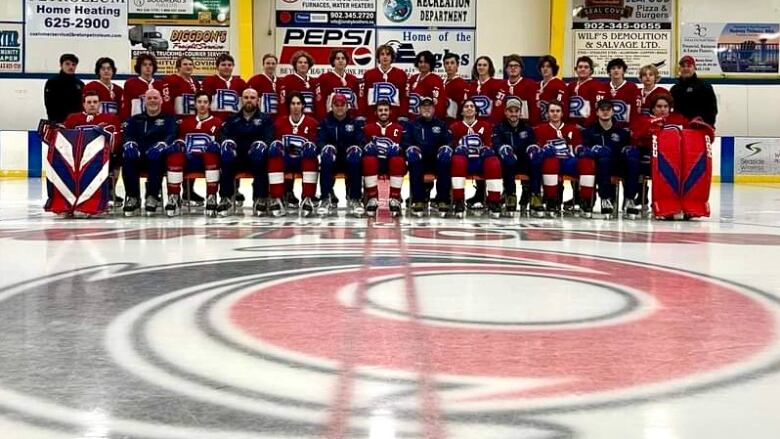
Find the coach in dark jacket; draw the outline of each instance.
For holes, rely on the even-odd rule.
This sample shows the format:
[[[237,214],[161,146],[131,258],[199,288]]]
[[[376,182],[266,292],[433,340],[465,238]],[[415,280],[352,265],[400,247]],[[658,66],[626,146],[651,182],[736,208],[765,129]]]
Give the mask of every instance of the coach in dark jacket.
[[[44,92],[44,99],[48,120],[60,123],[64,121],[69,114],[82,111],[82,90],[84,86],[83,82],[75,76],[75,72],[79,61],[75,54],[63,54],[60,58],[60,65],[61,69],[59,73],[46,81]]]
[[[707,123],[714,126],[718,112],[717,105],[717,100],[712,86],[708,83],[697,77],[696,72],[695,60],[691,55],[686,55],[680,59],[679,66],[679,74],[678,81],[671,89],[671,93],[674,99],[675,105],[674,111],[679,113],[689,119],[700,117]]]

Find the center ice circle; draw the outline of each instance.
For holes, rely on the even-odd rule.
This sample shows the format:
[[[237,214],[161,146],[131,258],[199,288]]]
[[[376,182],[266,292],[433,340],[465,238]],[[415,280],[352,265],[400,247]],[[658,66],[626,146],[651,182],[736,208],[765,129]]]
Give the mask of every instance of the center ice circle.
[[[535,275],[492,273],[444,273],[438,274],[417,275],[414,280],[419,311],[418,318],[429,322],[490,325],[555,325],[585,323],[618,317],[631,311],[638,306],[638,300],[628,292],[610,286],[584,281]],[[405,282],[403,278],[393,278],[370,284],[367,293],[368,307],[377,312],[391,314],[397,317],[409,317]]]

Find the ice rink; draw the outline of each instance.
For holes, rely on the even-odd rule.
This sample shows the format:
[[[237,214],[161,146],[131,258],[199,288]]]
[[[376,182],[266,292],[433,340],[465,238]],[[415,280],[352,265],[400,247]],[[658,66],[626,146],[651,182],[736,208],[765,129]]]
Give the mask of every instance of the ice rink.
[[[780,439],[780,185],[712,185],[712,218],[683,222],[582,219],[392,219],[384,207],[376,220],[320,219],[238,217],[210,219],[198,214],[174,218],[61,219],[42,211],[41,180],[0,180],[0,439],[63,438],[240,438],[689,439]]]

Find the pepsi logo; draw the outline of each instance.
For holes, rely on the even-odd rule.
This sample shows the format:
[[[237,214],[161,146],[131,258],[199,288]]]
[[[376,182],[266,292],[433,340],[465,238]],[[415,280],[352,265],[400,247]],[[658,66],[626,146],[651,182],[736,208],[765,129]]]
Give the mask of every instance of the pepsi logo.
[[[364,66],[370,64],[373,58],[373,54],[370,48],[365,46],[361,46],[355,48],[352,53],[352,59],[355,64],[360,66]]]

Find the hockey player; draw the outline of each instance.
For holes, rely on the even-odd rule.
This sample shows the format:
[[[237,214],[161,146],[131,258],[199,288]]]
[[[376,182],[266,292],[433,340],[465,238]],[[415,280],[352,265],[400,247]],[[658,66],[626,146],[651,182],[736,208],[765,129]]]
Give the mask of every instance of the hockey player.
[[[87,84],[83,89],[84,96],[91,92],[97,93],[100,102],[98,111],[101,113],[109,113],[114,115],[118,115],[122,107],[123,89],[112,80],[117,70],[114,60],[106,57],[100,57],[95,64],[95,73],[98,77],[98,79]]]
[[[514,215],[518,205],[515,177],[519,174],[529,174],[529,167],[526,152],[529,146],[536,144],[533,128],[522,119],[522,111],[528,108],[518,97],[509,97],[504,105],[505,111],[505,119],[493,127],[492,146],[501,161],[502,166],[504,209],[509,216]],[[521,211],[526,210],[531,197],[529,185],[524,184],[520,203]]]
[[[278,93],[278,79],[276,72],[278,61],[277,57],[272,54],[265,54],[262,59],[263,67],[264,71],[252,77],[248,82],[248,87],[256,90],[259,97],[259,108],[260,112],[268,114],[274,121],[279,112],[279,107],[281,104]]]
[[[122,109],[120,113],[120,118],[124,121],[133,116],[144,113],[145,108],[143,100],[147,91],[152,88],[160,92],[161,99],[161,112],[164,114],[173,114],[173,103],[170,97],[170,92],[168,84],[162,79],[155,78],[154,75],[158,69],[157,59],[151,54],[143,53],[138,56],[134,66],[134,70],[139,76],[127,80],[124,85],[122,104]]]
[[[304,51],[296,51],[292,56],[290,62],[294,70],[294,72],[283,77],[279,80],[279,87],[280,99],[283,104],[280,108],[280,117],[285,117],[288,115],[287,110],[289,106],[288,97],[295,93],[299,93],[304,99],[304,107],[303,112],[308,115],[313,116],[315,113],[316,93],[318,84],[317,78],[310,76],[309,71],[313,64],[313,59],[309,53]]]
[[[636,119],[639,114],[639,109],[636,104],[641,99],[639,88],[633,83],[626,80],[625,75],[627,68],[626,63],[619,57],[608,62],[607,69],[610,79],[607,98],[612,101],[614,108],[614,119],[617,126],[623,128],[627,128]]]
[[[272,143],[274,136],[273,122],[270,115],[264,113],[258,108],[260,97],[257,90],[250,87],[243,91],[241,110],[224,121],[222,128],[222,138],[220,162],[221,166],[221,172],[219,190],[221,199],[218,208],[218,215],[227,216],[233,209],[232,200],[236,194],[234,184],[236,171],[250,170],[254,178],[253,183],[253,216],[263,216],[267,214],[268,202],[268,176],[266,164],[268,146]]]
[[[607,98],[598,102],[596,113],[596,121],[583,131],[583,146],[578,152],[580,157],[589,157],[595,160],[596,172],[596,183],[601,205],[601,214],[608,218],[614,211],[613,200],[615,196],[615,189],[611,182],[611,177],[621,165],[625,174],[624,158],[630,153],[632,154],[631,135],[627,129],[617,127],[613,121],[614,112],[613,105]],[[636,185],[638,175],[623,175],[626,180],[633,178],[632,183],[623,183]],[[590,217],[592,213],[583,207],[583,213],[585,217]]]
[[[492,119],[494,123],[499,123],[504,120],[505,114],[503,110],[503,106],[504,102],[511,98],[515,98],[521,103],[520,114],[521,119],[532,124],[538,123],[539,118],[539,114],[536,94],[539,87],[537,82],[529,78],[523,76],[524,64],[520,55],[512,54],[506,57],[505,66],[505,70],[507,77],[507,81],[501,81],[496,101],[494,105],[495,110],[492,114]]]
[[[545,206],[548,214],[554,217],[560,215],[559,175],[579,176],[579,193],[581,206],[585,212],[592,209],[593,190],[595,183],[595,164],[592,158],[584,157],[579,160],[575,157],[582,147],[582,140],[580,130],[573,124],[567,124],[563,122],[563,105],[559,102],[553,101],[548,104],[548,121],[535,127],[535,133],[538,147],[532,146],[528,148],[529,158],[531,165],[532,190],[537,194],[541,183],[543,187],[543,193]],[[536,215],[541,216],[545,215],[540,206],[536,205],[531,207]]]
[[[167,216],[172,217],[180,214],[181,204],[180,193],[184,170],[205,170],[205,176],[207,188],[207,194],[204,213],[208,216],[216,216],[218,206],[216,197],[219,180],[219,146],[218,142],[222,123],[220,119],[210,113],[211,95],[205,91],[200,91],[195,94],[196,115],[188,116],[181,120],[178,137],[171,147],[166,157],[168,200],[165,209]]]
[[[476,106],[476,115],[479,120],[491,120],[491,114],[494,109],[494,105],[499,100],[499,91],[503,82],[495,77],[495,68],[492,59],[486,56],[481,56],[476,59],[472,72],[472,78],[468,93],[468,97]]]
[[[362,163],[365,205],[365,211],[370,216],[375,216],[378,208],[378,175],[386,175],[390,176],[390,186],[388,206],[392,216],[400,216],[402,207],[401,194],[403,178],[406,173],[406,165],[400,145],[401,137],[404,131],[402,125],[391,120],[391,104],[387,101],[380,101],[376,106],[375,121],[367,123],[364,129],[364,133],[367,143],[364,148]]]
[[[596,119],[596,108],[597,104],[600,100],[604,99],[608,92],[608,86],[603,82],[592,77],[593,71],[593,60],[587,56],[580,56],[576,62],[575,71],[577,79],[569,83],[567,90],[569,97],[569,105],[568,122],[575,124],[582,129],[591,125]]]
[[[446,77],[444,81],[444,88],[447,99],[447,107],[445,120],[448,124],[458,120],[461,113],[461,108],[463,101],[467,98],[469,87],[468,82],[459,75],[458,71],[460,63],[460,58],[457,54],[450,52],[443,57],[443,61]]]
[[[267,156],[267,165],[270,187],[270,194],[271,200],[268,208],[271,214],[276,217],[285,214],[285,207],[281,200],[286,188],[292,188],[292,179],[285,180],[285,173],[302,172],[302,200],[299,206],[291,206],[290,196],[287,201],[288,207],[299,207],[299,214],[305,217],[310,215],[314,209],[313,200],[316,194],[316,188],[318,176],[317,149],[315,144],[318,125],[314,118],[304,114],[305,98],[301,93],[294,92],[286,96],[288,116],[278,118],[274,125],[274,140],[269,146]]]
[[[660,74],[657,67],[651,63],[640,68],[639,73],[639,79],[642,85],[640,92],[639,99],[636,104],[641,115],[647,115],[651,114],[650,100],[654,96],[660,94],[669,94],[669,90],[657,84],[660,80]]]
[[[318,209],[318,215],[329,215],[336,212],[338,201],[333,191],[336,173],[342,172],[346,173],[347,198],[348,214],[358,216],[363,215],[363,208],[361,200],[361,191],[362,175],[361,171],[362,147],[366,143],[362,123],[353,118],[349,113],[349,100],[347,96],[334,93],[330,99],[330,105],[332,109],[320,123],[317,135],[317,146],[320,152],[320,205]]]
[[[426,50],[418,53],[415,58],[415,65],[419,72],[411,76],[408,83],[408,95],[409,99],[408,112],[408,117],[409,121],[415,120],[420,114],[420,102],[423,97],[427,97],[433,99],[435,108],[435,115],[439,118],[446,117],[447,101],[444,95],[444,83],[440,76],[432,72],[436,62],[435,57],[432,52]]]
[[[468,175],[479,175],[485,180],[487,192],[487,204],[491,217],[499,217],[501,212],[500,200],[501,194],[501,163],[491,148],[492,136],[492,127],[488,121],[477,119],[477,106],[470,98],[463,103],[463,119],[453,123],[450,127],[454,149],[451,168],[452,181],[453,211],[457,218],[463,218],[465,211],[465,180]]]
[[[240,109],[241,99],[241,95],[247,86],[246,82],[238,76],[233,75],[235,60],[230,54],[222,54],[216,60],[217,73],[208,77],[203,80],[202,89],[208,93],[211,97],[211,111],[213,115],[221,119],[226,119],[235,113]]]
[[[451,134],[446,123],[435,116],[435,105],[432,98],[425,96],[420,99],[420,116],[408,126],[403,135],[401,145],[405,152],[408,166],[411,191],[411,210],[413,215],[419,217],[423,215],[429,199],[431,187],[427,186],[424,181],[425,173],[436,173],[436,198],[434,202],[440,216],[444,217],[449,213],[451,202],[450,198],[451,184],[450,168],[453,151],[451,145]]]
[[[200,84],[198,80],[192,76],[194,69],[194,63],[193,59],[185,55],[177,58],[175,65],[177,73],[169,75],[165,79],[169,86],[170,94],[174,109],[174,115],[180,120],[187,116],[196,114],[195,105],[195,93],[200,90]]]
[[[83,101],[83,111],[78,113],[73,113],[68,116],[63,123],[66,128],[73,129],[83,127],[99,126],[114,134],[113,138],[114,142],[111,146],[112,156],[112,163],[114,160],[114,156],[118,151],[121,144],[121,134],[120,129],[121,123],[115,114],[100,111],[102,105],[99,94],[94,91],[89,91],[84,94]]]
[[[122,174],[125,187],[126,197],[123,209],[125,216],[132,216],[140,212],[140,192],[139,183],[141,170],[146,170],[148,174],[146,189],[145,211],[150,215],[154,214],[159,206],[163,172],[165,165],[165,157],[170,146],[176,138],[177,132],[177,122],[172,115],[162,113],[162,94],[156,89],[152,88],[147,90],[143,98],[144,106],[144,111],[132,117],[128,120],[124,131],[123,164]]]
[[[392,65],[396,57],[396,53],[392,46],[384,44],[378,47],[376,55],[378,66],[369,70],[364,73],[360,99],[360,107],[364,113],[369,123],[376,122],[376,106],[381,101],[386,101],[390,103],[391,108],[390,121],[397,121],[401,117],[406,118],[408,111],[407,83],[408,77],[404,71]]]
[[[340,95],[346,98],[350,117],[352,120],[362,116],[358,107],[359,86],[359,79],[354,75],[346,71],[346,68],[349,63],[349,56],[345,49],[337,48],[332,51],[329,58],[330,63],[333,68],[330,72],[323,73],[317,79],[316,104],[318,120],[323,120],[332,109],[332,100],[335,95]]]
[[[563,105],[564,113],[564,117],[568,117],[569,111],[569,99],[566,85],[563,80],[557,77],[559,69],[556,58],[550,55],[542,56],[538,63],[538,69],[542,77],[542,81],[540,82],[537,94],[537,98],[540,115],[540,121],[544,122],[548,121],[547,112],[547,108],[550,102],[556,101]]]

